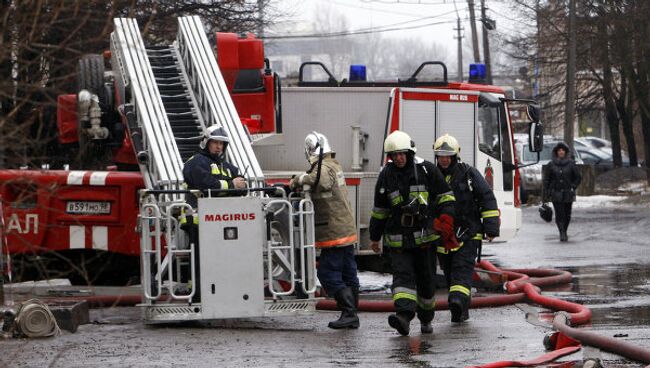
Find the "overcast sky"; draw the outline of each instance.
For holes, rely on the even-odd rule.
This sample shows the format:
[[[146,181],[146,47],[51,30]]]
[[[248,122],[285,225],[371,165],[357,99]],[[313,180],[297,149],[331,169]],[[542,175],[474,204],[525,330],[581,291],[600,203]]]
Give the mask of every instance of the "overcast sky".
[[[316,18],[317,11],[329,10],[334,14],[342,14],[347,20],[349,33],[379,32],[386,37],[396,38],[419,37],[432,37],[437,43],[446,47],[449,52],[456,50],[456,19],[460,17],[466,44],[468,44],[471,33],[467,0],[304,0],[279,0],[274,5],[280,10],[293,14],[289,21],[283,23],[277,30],[268,32],[267,36],[311,34],[309,27]],[[508,10],[502,0],[485,0],[488,7],[488,16],[496,20],[498,31],[506,34],[515,32],[516,22],[508,17]],[[475,0],[476,18],[480,18],[480,0]],[[478,27],[480,36],[480,23]]]

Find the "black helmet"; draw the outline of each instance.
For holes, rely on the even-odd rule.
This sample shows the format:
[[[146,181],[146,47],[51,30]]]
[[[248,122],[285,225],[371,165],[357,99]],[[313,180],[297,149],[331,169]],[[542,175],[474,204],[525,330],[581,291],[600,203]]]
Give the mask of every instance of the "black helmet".
[[[545,203],[540,206],[539,210],[540,216],[545,222],[552,222],[553,212],[552,208]]]

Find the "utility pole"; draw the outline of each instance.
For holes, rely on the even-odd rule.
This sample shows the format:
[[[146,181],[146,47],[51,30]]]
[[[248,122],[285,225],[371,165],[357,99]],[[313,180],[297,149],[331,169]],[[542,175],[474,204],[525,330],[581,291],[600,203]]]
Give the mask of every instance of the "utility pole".
[[[576,4],[575,0],[569,0],[569,15],[567,32],[569,37],[567,55],[568,53],[568,58],[566,80],[566,93],[564,139],[567,144],[573,148],[574,128],[575,102],[575,81],[576,59]]]
[[[453,29],[457,31],[457,36],[455,37],[458,41],[458,76],[457,78],[459,82],[463,82],[463,71],[462,50],[462,39],[463,37],[461,32],[463,29],[460,24],[460,17],[458,17],[457,20],[457,28]]]
[[[486,78],[487,84],[492,85],[493,83],[491,68],[491,62],[490,55],[489,42],[488,31],[494,29],[494,28],[490,20],[486,17],[486,13],[485,0],[481,0],[481,19],[483,26],[482,31],[483,39],[483,43],[484,61],[486,69]]]
[[[476,24],[474,4],[474,0],[467,0],[469,9],[472,38],[473,54],[475,64],[476,63],[480,62],[480,53],[478,41],[477,29]]]

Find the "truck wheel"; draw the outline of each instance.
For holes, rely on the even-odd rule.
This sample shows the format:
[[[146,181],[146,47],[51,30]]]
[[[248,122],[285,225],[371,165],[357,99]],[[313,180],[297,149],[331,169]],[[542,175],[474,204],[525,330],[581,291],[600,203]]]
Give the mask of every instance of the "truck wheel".
[[[85,55],[79,60],[77,78],[77,83],[78,91],[85,89],[96,95],[104,95],[104,60],[102,55],[94,54],[89,55]]]

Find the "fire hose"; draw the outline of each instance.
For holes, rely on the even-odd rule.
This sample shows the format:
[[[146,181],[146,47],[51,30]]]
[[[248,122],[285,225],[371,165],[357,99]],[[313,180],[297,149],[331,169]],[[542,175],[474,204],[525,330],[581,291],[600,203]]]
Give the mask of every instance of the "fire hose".
[[[650,364],[650,350],[638,347],[624,341],[602,336],[592,332],[571,327],[588,323],[591,317],[591,311],[583,305],[541,295],[538,287],[570,283],[573,276],[567,271],[552,269],[512,269],[502,270],[487,261],[483,260],[476,265],[481,269],[503,275],[509,280],[503,286],[508,294],[496,296],[472,297],[470,308],[479,308],[494,307],[529,302],[557,311],[551,325],[557,331],[548,347],[553,351],[531,360],[523,361],[504,361],[485,364],[476,367],[491,368],[515,366],[519,367],[543,364],[580,350],[581,343],[637,361]],[[86,300],[92,307],[121,306],[135,305],[141,302],[141,295],[103,295],[98,296],[69,297],[65,299]],[[361,299],[358,310],[368,312],[394,312],[393,300],[367,300]],[[316,308],[320,310],[337,310],[336,302],[331,299],[323,299],[317,303]],[[436,302],[436,310],[448,310],[448,303],[443,300]]]
[[[58,336],[61,332],[54,316],[47,305],[41,301],[36,299],[30,299],[20,304],[20,306],[14,316],[5,310],[5,322],[3,325],[3,331],[16,336],[24,336],[32,338]]]
[[[520,269],[502,270],[487,261],[483,260],[476,264],[482,269],[505,275],[510,280],[503,285],[508,294],[500,296],[478,297],[472,298],[470,308],[494,307],[524,302],[531,302],[558,311],[552,325],[562,336],[555,339],[562,342],[550,347],[555,350],[530,361],[511,361],[495,362],[476,367],[487,368],[518,366],[518,367],[539,365],[578,351],[581,346],[571,345],[573,341],[577,344],[581,343],[614,353],[639,362],[650,363],[650,350],[637,347],[624,341],[602,336],[592,332],[570,327],[588,323],[591,317],[591,311],[585,306],[555,298],[544,296],[539,293],[539,287],[570,283],[573,276],[567,271],[552,269]],[[393,302],[389,300],[374,301],[368,300],[359,300],[359,310],[373,312],[394,312]],[[320,301],[317,305],[317,309],[330,310],[337,310],[336,301],[327,299]],[[447,301],[436,301],[436,310],[448,310]]]

